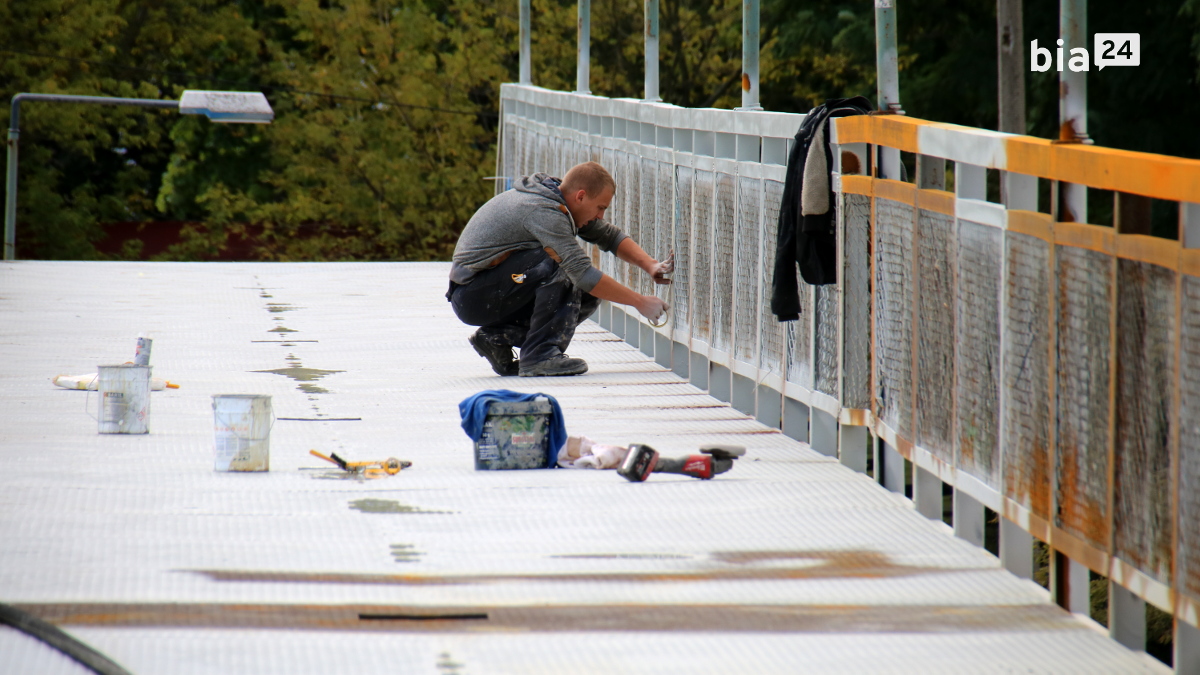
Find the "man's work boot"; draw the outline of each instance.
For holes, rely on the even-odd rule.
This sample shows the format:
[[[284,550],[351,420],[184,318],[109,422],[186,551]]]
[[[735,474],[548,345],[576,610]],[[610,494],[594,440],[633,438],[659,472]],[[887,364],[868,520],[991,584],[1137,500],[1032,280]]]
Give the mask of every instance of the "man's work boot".
[[[588,371],[587,363],[583,359],[570,357],[564,354],[558,354],[545,360],[532,364],[527,365],[522,363],[518,374],[522,377],[553,376],[566,376],[582,374]]]
[[[519,365],[513,354],[512,346],[499,343],[495,339],[476,331],[468,340],[477,353],[488,361],[495,373],[501,376],[513,376],[519,374]]]

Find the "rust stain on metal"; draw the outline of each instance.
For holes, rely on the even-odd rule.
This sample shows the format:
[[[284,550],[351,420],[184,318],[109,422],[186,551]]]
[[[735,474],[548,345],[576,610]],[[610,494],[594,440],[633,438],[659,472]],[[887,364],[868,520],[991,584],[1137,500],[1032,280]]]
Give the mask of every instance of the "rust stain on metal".
[[[74,626],[290,629],[421,633],[500,631],[554,632],[573,631],[703,632],[902,633],[933,633],[993,631],[1089,630],[1056,605],[1046,603],[1002,606],[884,605],[673,605],[441,606],[157,603],[24,603],[15,607],[53,624]]]
[[[1080,450],[1072,443],[1064,443],[1061,438],[1058,451],[1057,510],[1056,519],[1062,528],[1083,537],[1087,542],[1102,549],[1107,549],[1108,538],[1107,534],[1108,526],[1104,505],[1089,498],[1080,490]]]
[[[1051,473],[1049,463],[1049,453],[1045,443],[1040,439],[1034,439],[1026,456],[1030,462],[1027,471],[1008,470],[1006,478],[1009,493],[1019,500],[1026,499],[1031,512],[1043,518],[1048,518],[1050,506],[1049,502]]]
[[[978,571],[991,568],[953,568],[907,565],[893,562],[885,554],[866,550],[786,551],[746,551],[714,552],[710,558],[717,566],[677,571],[647,572],[577,572],[542,574],[471,574],[451,575],[373,574],[342,572],[305,572],[254,570],[189,570],[215,581],[429,586],[450,585],[471,585],[516,582],[650,583],[744,580],[777,580],[855,578],[890,578]],[[774,563],[803,560],[803,565],[783,565]]]
[[[749,92],[751,89],[751,80],[748,74],[744,73],[742,75],[742,87],[743,91]]]

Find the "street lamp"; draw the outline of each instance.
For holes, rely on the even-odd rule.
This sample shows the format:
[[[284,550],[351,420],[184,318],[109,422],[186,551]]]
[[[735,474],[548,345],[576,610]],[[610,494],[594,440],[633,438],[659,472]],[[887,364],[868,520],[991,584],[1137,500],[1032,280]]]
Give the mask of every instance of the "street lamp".
[[[178,101],[74,95],[19,93],[12,98],[7,147],[7,186],[4,225],[4,260],[15,260],[15,239],[17,196],[17,176],[20,102],[25,101],[47,101],[109,105],[128,105],[177,110],[183,114],[203,114],[214,122],[231,123],[270,123],[275,116],[264,94],[257,92],[234,92],[186,90]]]

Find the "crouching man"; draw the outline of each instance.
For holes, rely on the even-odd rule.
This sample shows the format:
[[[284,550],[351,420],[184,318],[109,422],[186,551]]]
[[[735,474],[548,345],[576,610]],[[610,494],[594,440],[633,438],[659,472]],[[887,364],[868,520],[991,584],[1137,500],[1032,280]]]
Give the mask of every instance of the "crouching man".
[[[477,210],[460,235],[453,257],[447,296],[457,316],[466,324],[480,327],[468,340],[498,375],[543,376],[577,375],[588,371],[585,360],[568,356],[566,352],[578,325],[593,313],[601,300],[632,306],[653,322],[668,310],[668,304],[654,296],[641,295],[594,268],[576,236],[649,273],[657,284],[671,283],[666,276],[673,271],[673,255],[663,262],[654,259],[626,234],[603,218],[615,194],[615,183],[606,169],[593,161],[573,166],[561,180],[542,173],[520,178],[512,189],[497,195]],[[514,358],[513,347],[520,348],[520,361]]]

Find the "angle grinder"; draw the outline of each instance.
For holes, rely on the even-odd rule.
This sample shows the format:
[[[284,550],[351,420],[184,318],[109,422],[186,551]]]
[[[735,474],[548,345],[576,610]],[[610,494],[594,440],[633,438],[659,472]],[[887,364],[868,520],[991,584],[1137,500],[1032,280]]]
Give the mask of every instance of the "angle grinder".
[[[745,455],[746,447],[734,445],[708,445],[700,448],[700,454],[676,458],[663,458],[658,451],[647,445],[633,444],[621,466],[617,469],[617,473],[631,482],[643,482],[652,473],[671,473],[691,476],[702,479],[710,479],[715,475],[729,471],[737,458]]]

